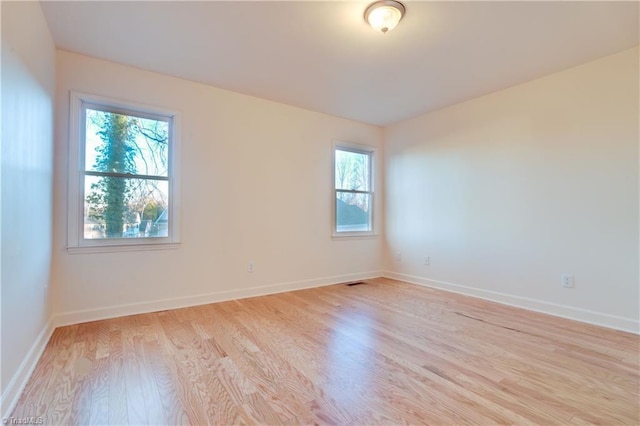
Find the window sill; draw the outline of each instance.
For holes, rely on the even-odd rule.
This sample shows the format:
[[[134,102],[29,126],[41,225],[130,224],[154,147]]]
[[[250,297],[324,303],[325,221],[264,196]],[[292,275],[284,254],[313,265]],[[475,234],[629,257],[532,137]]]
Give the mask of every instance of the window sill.
[[[136,244],[110,244],[86,246],[70,246],[66,247],[68,254],[91,254],[98,253],[121,252],[146,251],[167,250],[174,250],[179,248],[180,243],[140,243]]]
[[[348,233],[332,234],[332,240],[339,241],[351,240],[366,239],[375,239],[380,235],[376,233],[368,233],[364,232],[362,233]]]

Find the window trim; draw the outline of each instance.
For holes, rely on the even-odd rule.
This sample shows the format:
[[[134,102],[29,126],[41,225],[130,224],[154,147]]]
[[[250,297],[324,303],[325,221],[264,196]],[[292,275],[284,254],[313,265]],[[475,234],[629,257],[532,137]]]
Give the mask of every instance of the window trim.
[[[67,250],[70,254],[148,250],[176,249],[180,242],[180,175],[179,140],[180,116],[178,112],[160,107],[150,106],[128,101],[74,91],[70,91],[69,102],[69,115],[67,197]],[[163,118],[169,120],[169,128],[170,142],[168,148],[168,155],[169,219],[169,235],[165,237],[98,239],[85,239],[83,234],[84,224],[84,191],[81,186],[85,172],[85,138],[86,124],[82,119],[84,106],[92,106],[126,114],[132,113],[144,118]]]
[[[337,239],[345,238],[372,237],[376,236],[375,217],[376,190],[375,186],[376,166],[376,147],[372,146],[348,142],[337,141],[333,141],[332,148],[332,170],[331,174],[332,180],[331,184],[332,204],[332,238]],[[369,155],[369,191],[362,191],[362,193],[370,194],[371,198],[370,207],[370,218],[371,226],[369,231],[357,231],[337,232],[337,205],[336,198],[338,190],[335,183],[336,179],[336,150],[346,151]]]

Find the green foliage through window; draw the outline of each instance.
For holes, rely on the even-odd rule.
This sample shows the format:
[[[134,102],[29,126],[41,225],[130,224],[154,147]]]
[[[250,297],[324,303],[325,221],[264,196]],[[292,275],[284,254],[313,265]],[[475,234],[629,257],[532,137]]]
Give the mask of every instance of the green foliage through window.
[[[372,198],[371,183],[371,163],[372,153],[346,149],[337,148],[334,153],[335,171],[334,169],[336,202],[335,221],[335,232],[372,232],[371,202]]]
[[[84,239],[166,237],[168,234],[167,220],[158,222],[163,213],[168,211],[169,194],[168,173],[169,120],[138,117],[133,114],[123,114],[95,108],[85,108],[85,202]]]

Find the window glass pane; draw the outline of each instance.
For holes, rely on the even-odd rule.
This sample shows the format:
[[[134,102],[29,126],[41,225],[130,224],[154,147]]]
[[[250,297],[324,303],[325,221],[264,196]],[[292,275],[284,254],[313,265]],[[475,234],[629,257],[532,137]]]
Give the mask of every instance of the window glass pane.
[[[85,155],[85,170],[105,172],[138,174],[158,176],[168,176],[168,145],[169,123],[165,121],[112,113],[86,108]]]
[[[370,208],[371,202],[371,194],[359,194],[337,191],[336,196],[336,232],[343,232],[366,231],[371,231],[371,212]]]
[[[370,191],[369,174],[369,162],[370,154],[365,154],[335,149],[335,188],[340,189]]]
[[[140,179],[135,179],[105,176],[85,176],[84,229],[83,234],[85,239],[134,238],[168,237],[168,182],[164,180]]]

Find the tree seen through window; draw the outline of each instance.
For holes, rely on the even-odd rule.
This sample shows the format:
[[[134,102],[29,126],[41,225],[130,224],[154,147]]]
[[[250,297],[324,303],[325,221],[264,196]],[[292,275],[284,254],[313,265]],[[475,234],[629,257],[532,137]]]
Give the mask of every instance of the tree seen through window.
[[[97,109],[85,108],[85,170],[84,239],[166,237],[168,233],[168,195],[169,122],[161,119],[147,118]]]
[[[372,232],[371,207],[372,198],[371,177],[371,159],[372,153],[355,150],[336,148],[335,153],[335,184],[336,208],[335,215],[336,219],[335,232]]]

